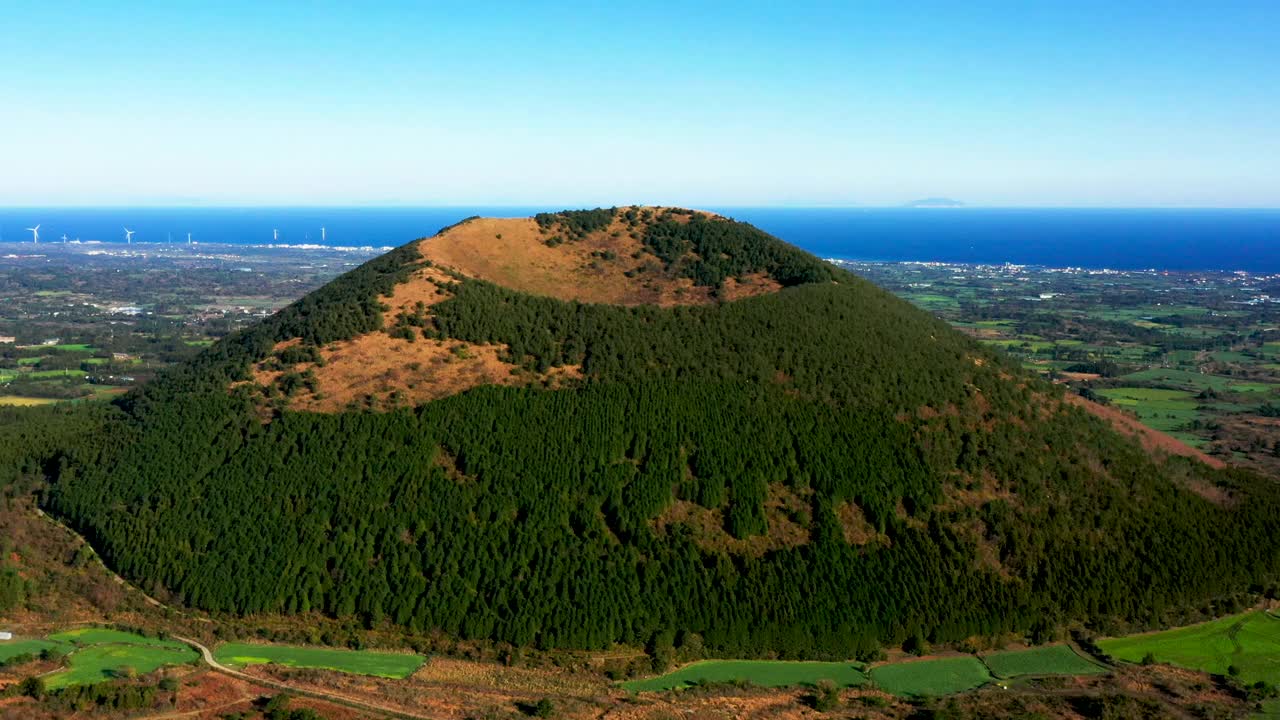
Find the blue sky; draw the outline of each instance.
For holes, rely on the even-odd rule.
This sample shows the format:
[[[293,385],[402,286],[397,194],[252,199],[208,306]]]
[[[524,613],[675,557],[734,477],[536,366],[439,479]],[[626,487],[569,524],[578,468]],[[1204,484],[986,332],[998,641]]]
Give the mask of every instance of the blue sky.
[[[206,2],[15,2],[0,7],[0,205],[119,204],[476,204],[895,205],[920,197],[947,196],[982,205],[1280,206],[1280,2],[980,2],[486,3]]]

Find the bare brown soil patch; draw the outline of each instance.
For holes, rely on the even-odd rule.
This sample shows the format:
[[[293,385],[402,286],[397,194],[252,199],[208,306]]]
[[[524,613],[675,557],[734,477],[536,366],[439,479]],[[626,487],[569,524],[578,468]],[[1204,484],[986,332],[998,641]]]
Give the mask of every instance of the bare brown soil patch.
[[[435,657],[410,678],[398,680],[352,675],[325,670],[293,669],[276,666],[254,666],[248,670],[253,674],[304,689],[335,693],[419,716],[449,719],[475,717],[520,717],[520,707],[529,707],[545,697],[555,702],[556,717],[593,718],[602,716],[614,690],[600,676],[564,670],[505,667],[501,665]]]
[[[557,233],[542,230],[532,218],[485,218],[468,221],[420,242],[419,252],[436,265],[515,290],[567,300],[624,305],[656,305],[663,306],[708,304],[718,301],[711,288],[695,286],[690,279],[667,277],[659,260],[645,250],[637,231],[631,230],[619,214],[610,225],[579,240],[566,241],[551,248],[546,241]],[[778,291],[780,285],[763,274],[727,280],[719,299],[734,300]],[[687,221],[688,216],[675,215],[674,219]]]
[[[1195,459],[1215,468],[1222,468],[1226,466],[1224,462],[1178,440],[1146,426],[1136,419],[1116,409],[1090,401],[1078,395],[1068,393],[1065,397],[1067,402],[1083,409],[1111,423],[1117,430],[1138,440],[1147,452],[1161,452]]]
[[[384,329],[319,348],[321,363],[302,362],[283,370],[270,370],[269,360],[258,364],[253,370],[253,382],[260,386],[275,385],[286,372],[308,373],[314,377],[315,392],[301,391],[289,399],[291,409],[319,412],[335,412],[353,408],[380,409],[423,403],[483,385],[518,385],[534,383],[556,386],[580,377],[579,367],[552,368],[544,373],[534,373],[504,359],[509,350],[508,346],[424,338],[418,328],[412,327],[413,340],[393,336]],[[412,315],[420,309],[429,316],[431,306],[452,296],[444,287],[454,279],[436,267],[415,269],[409,280],[396,286],[392,295],[385,297],[384,328],[392,329],[401,315]],[[295,338],[275,345],[276,352],[299,344]]]
[[[845,500],[836,505],[835,513],[841,526],[844,539],[851,545],[862,546],[873,544],[889,546],[891,540],[885,535],[877,531],[866,518],[862,509],[854,502]]]
[[[769,493],[764,505],[767,530],[764,534],[738,539],[725,530],[724,508],[710,509],[686,500],[676,500],[651,522],[656,532],[665,533],[668,527],[677,524],[685,525],[693,531],[694,542],[704,549],[756,557],[770,551],[796,547],[807,544],[811,538],[808,528],[797,522],[796,518],[808,512],[808,500],[781,483],[774,483],[769,485]]]
[[[1070,381],[1089,381],[1099,379],[1102,375],[1095,373],[1060,371],[1059,375],[1062,379]]]
[[[939,509],[952,510],[964,507],[979,508],[994,500],[1001,500],[1012,504],[1017,502],[1017,498],[1005,481],[984,470],[979,476],[963,475],[956,477],[953,482],[946,483],[944,487],[945,500]]]

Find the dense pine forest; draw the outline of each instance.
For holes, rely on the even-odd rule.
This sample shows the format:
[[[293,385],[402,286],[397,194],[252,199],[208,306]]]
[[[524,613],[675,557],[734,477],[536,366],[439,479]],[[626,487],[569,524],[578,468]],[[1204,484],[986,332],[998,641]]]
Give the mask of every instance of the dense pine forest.
[[[616,642],[643,644],[698,633],[717,654],[850,658],[910,639],[943,642],[1010,631],[1041,637],[1067,622],[1160,621],[1237,593],[1270,591],[1279,569],[1280,495],[1273,486],[1241,470],[1216,471],[1181,458],[1157,461],[1097,419],[1060,401],[1062,394],[907,303],[748,226],[698,214],[636,223],[648,251],[670,271],[711,287],[750,273],[765,273],[784,287],[774,294],[705,306],[668,308],[591,305],[533,296],[460,275],[419,330],[427,337],[507,344],[510,361],[534,370],[579,365],[583,379],[563,389],[483,386],[413,408],[330,414],[278,411],[266,418],[249,385],[229,389],[283,340],[301,338],[305,348],[384,329],[379,299],[423,262],[414,243],[378,258],[81,422],[100,439],[36,442],[12,464],[51,478],[45,505],[84,533],[115,570],[198,608],[236,613],[313,611],[541,647],[603,647]],[[619,211],[539,216],[538,223],[566,243],[601,228]],[[50,416],[77,439],[81,426]]]

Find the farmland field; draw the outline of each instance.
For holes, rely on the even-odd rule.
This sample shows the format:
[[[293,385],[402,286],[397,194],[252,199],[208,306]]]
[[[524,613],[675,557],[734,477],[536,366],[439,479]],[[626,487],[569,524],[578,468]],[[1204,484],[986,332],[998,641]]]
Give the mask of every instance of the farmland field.
[[[1106,672],[1105,668],[1079,655],[1066,644],[1014,651],[998,652],[985,656],[983,660],[992,673],[998,677],[1005,678],[1033,675],[1075,675],[1096,674]]]
[[[42,651],[49,648],[62,647],[60,643],[37,639],[23,639],[19,640],[0,641],[0,662],[4,662],[10,658],[25,654],[37,655]]]
[[[858,664],[850,662],[825,662],[730,660],[709,660],[690,664],[670,673],[658,677],[622,683],[622,687],[631,691],[661,691],[706,682],[745,682],[764,687],[782,687],[817,683],[821,680],[830,680],[840,686],[849,686],[863,684],[867,679]]]
[[[881,689],[896,695],[923,697],[944,695],[961,692],[979,687],[991,681],[992,677],[986,666],[974,657],[959,657],[905,662],[882,665],[872,668],[870,677]]]
[[[1254,611],[1192,626],[1133,636],[1103,640],[1098,643],[1102,650],[1118,659],[1130,662],[1140,662],[1147,653],[1151,653],[1156,661],[1218,674],[1227,674],[1229,666],[1237,668],[1241,680],[1248,683],[1263,680],[1274,683],[1280,682],[1280,619],[1262,611]]]
[[[1167,432],[1179,430],[1197,417],[1198,405],[1197,400],[1191,392],[1180,390],[1160,389],[1133,387],[1120,387],[1098,390],[1099,394],[1107,398],[1113,405],[1134,411],[1143,423],[1158,430]]]
[[[197,656],[195,651],[184,646],[178,648],[127,644],[102,644],[89,646],[74,652],[67,658],[69,669],[46,676],[46,686],[55,689],[72,685],[97,683],[115,678],[148,673],[167,665],[180,665],[196,660]]]
[[[173,649],[184,649],[188,647],[178,641],[147,637],[138,634],[106,628],[88,627],[64,631],[47,636],[49,640],[84,645],[113,644],[122,644],[163,647]]]
[[[224,643],[213,652],[219,663],[234,667],[268,663],[297,668],[327,669],[350,673],[390,678],[403,678],[409,676],[421,666],[425,659],[421,656],[409,654],[244,643]]]

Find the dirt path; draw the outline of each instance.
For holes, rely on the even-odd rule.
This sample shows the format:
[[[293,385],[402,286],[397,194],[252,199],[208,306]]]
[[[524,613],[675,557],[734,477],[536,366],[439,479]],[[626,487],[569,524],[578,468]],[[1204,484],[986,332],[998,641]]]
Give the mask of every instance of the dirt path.
[[[214,670],[257,685],[269,687],[300,696],[304,696],[331,702],[367,712],[411,720],[431,720],[426,717],[354,699],[343,695],[317,690],[297,687],[290,684],[251,675],[220,664],[215,658],[209,648],[193,639],[172,635],[171,637],[190,646],[199,652],[203,661]]]

